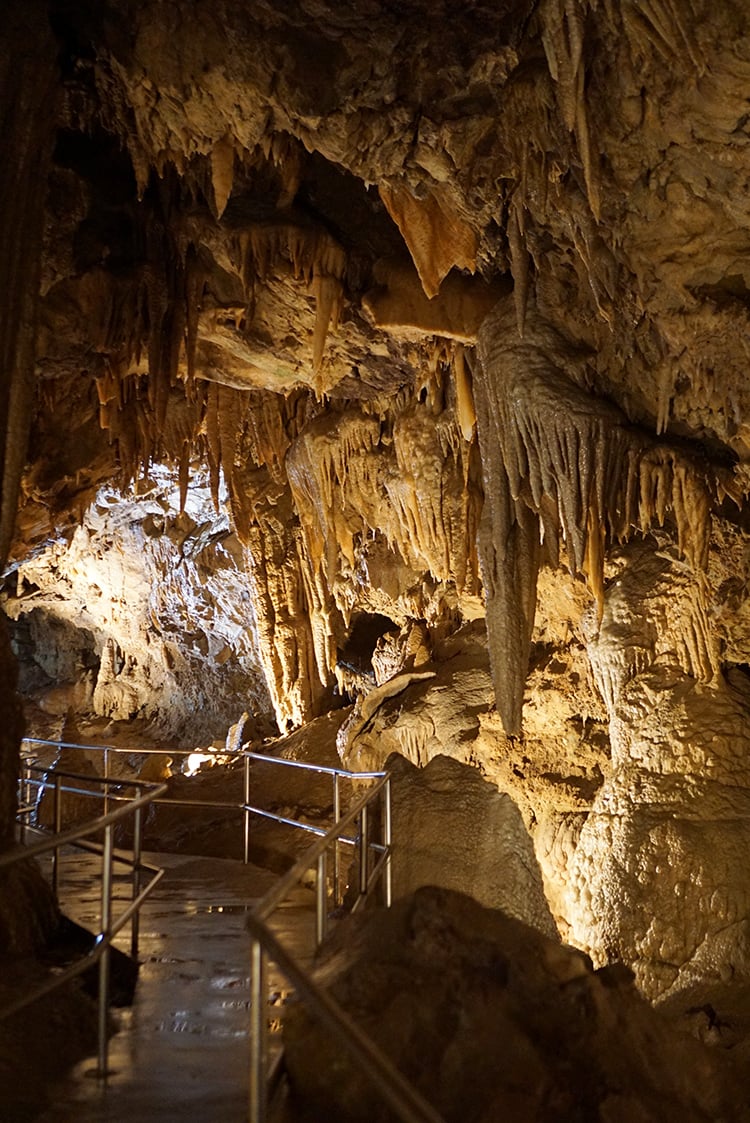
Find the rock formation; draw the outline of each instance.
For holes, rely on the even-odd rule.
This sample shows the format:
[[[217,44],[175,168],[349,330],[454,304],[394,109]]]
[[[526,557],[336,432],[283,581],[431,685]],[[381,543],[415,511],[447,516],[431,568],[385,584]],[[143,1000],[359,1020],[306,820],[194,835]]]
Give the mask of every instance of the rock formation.
[[[351,917],[325,950],[317,978],[449,1123],[468,1120],[484,1123],[503,1118],[531,1121],[602,1120],[740,1120],[748,1118],[739,1088],[722,1068],[723,1058],[677,1032],[638,996],[627,968],[607,967],[595,973],[582,954],[562,946],[499,911],[485,909],[461,893],[427,887],[398,902],[390,911]],[[293,1007],[285,1022],[286,1062],[302,1120],[324,1113],[339,1123],[380,1123],[397,1117],[382,1104],[377,1090],[302,1007]]]
[[[699,978],[747,980],[748,823],[750,387],[748,367],[750,15],[744,0],[587,0],[394,2],[117,0],[10,3],[0,66],[5,161],[0,169],[1,551],[7,559],[3,596],[25,687],[60,715],[70,706],[119,721],[137,715],[170,738],[213,738],[246,709],[264,730],[292,731],[339,704],[342,690],[357,705],[338,737],[347,762],[380,764],[394,748],[420,766],[441,753],[474,766],[515,800],[534,844],[559,932],[603,964],[616,957],[632,965],[647,996],[670,996]],[[0,836],[9,834],[18,733],[5,726],[0,760]]]

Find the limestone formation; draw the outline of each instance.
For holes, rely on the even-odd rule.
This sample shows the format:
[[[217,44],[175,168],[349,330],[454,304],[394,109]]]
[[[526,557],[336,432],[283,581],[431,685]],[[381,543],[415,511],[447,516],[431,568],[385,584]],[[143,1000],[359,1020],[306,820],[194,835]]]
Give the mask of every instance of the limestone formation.
[[[257,619],[249,596],[242,548],[231,531],[227,516],[216,515],[207,486],[195,479],[185,509],[180,511],[178,481],[157,469],[148,481],[142,480],[129,496],[103,488],[71,538],[58,538],[15,568],[13,593],[4,595],[4,611],[13,623],[13,642],[24,663],[26,693],[50,714],[65,714],[71,704],[117,723],[138,717],[163,737],[193,746],[236,718],[237,698],[251,704],[260,717],[255,729],[256,737],[270,732],[269,698],[262,671]]]
[[[32,728],[74,712],[191,746],[217,740],[247,710],[247,740],[294,732],[346,703],[337,745],[347,765],[380,766],[394,750],[421,767],[440,754],[473,767],[515,802],[532,841],[557,929],[600,963],[627,961],[646,995],[673,1002],[697,984],[745,979],[750,877],[747,869],[750,612],[750,332],[750,11],[745,0],[453,0],[332,4],[319,0],[108,0],[107,4],[12,0],[3,16],[0,79],[4,157],[0,171],[0,553],[4,566],[2,597]],[[1,644],[6,721],[0,751],[0,840],[11,837],[19,733],[8,653]]]
[[[393,830],[395,839],[408,839],[408,846],[401,846],[393,872],[393,890],[395,898],[406,897],[422,886],[438,886],[467,894],[484,906],[503,910],[553,939],[558,935],[544,893],[541,874],[521,815],[510,797],[482,778],[475,769],[445,756],[435,756],[424,769],[419,769],[397,754],[386,762],[392,776]]]

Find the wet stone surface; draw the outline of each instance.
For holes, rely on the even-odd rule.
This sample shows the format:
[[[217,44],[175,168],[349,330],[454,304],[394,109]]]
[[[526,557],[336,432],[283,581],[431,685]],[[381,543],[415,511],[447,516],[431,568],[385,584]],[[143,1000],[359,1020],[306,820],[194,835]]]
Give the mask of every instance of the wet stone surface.
[[[106,1080],[96,1078],[94,1056],[83,1060],[53,1092],[52,1103],[36,1116],[38,1123],[144,1123],[191,1119],[191,1123],[238,1123],[247,1119],[248,1077],[249,940],[245,927],[246,910],[274,883],[274,874],[230,860],[159,854],[148,859],[168,867],[166,875],[144,907],[141,920],[139,980],[133,1006],[113,1013],[118,1028],[109,1041],[109,1074]],[[311,891],[303,889],[278,913],[274,927],[287,946],[308,961],[314,925]],[[61,895],[75,921],[93,927],[98,922],[98,892],[89,886],[89,859],[80,857],[63,881]],[[286,989],[271,970],[269,980],[272,1004]],[[115,915],[130,891],[124,886],[118,889]],[[119,945],[127,951],[127,935]]]

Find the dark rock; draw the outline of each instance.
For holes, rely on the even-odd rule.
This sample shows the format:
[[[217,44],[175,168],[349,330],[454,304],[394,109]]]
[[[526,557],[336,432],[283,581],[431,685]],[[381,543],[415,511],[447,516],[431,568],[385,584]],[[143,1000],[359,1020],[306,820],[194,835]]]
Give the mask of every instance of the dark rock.
[[[463,894],[427,887],[396,903],[391,910],[358,915],[341,924],[325,949],[317,978],[449,1123],[494,1123],[500,1119],[523,1123],[706,1121],[749,1119],[740,1091],[720,1065],[722,1059],[676,1030],[641,998],[622,971],[593,972],[588,958],[496,910],[485,909]],[[284,1027],[287,1065],[296,1098],[311,1113],[304,1118],[379,1123],[393,1118],[342,1046],[298,1005],[291,1007]]]

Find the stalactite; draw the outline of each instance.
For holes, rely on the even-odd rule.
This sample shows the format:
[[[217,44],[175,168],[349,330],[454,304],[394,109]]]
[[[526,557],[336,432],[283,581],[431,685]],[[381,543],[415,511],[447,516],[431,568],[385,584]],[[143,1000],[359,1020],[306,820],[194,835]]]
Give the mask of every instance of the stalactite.
[[[593,159],[586,101],[586,72],[583,54],[585,13],[588,7],[588,0],[546,0],[542,9],[543,17],[542,40],[550,73],[556,85],[560,113],[566,128],[575,135],[581,159],[589,204],[595,219],[599,221],[600,209],[599,186]]]
[[[479,551],[486,602],[486,616],[490,656],[497,705],[506,735],[521,736],[523,698],[534,619],[537,580],[540,560],[540,539],[539,520],[525,504],[513,500],[505,477],[500,472],[495,479],[498,487],[486,496],[487,508],[479,532]],[[479,412],[480,434],[491,426],[490,420]]]
[[[312,423],[294,443],[286,457],[286,470],[307,545],[307,554],[312,572],[320,575],[328,586],[332,585],[336,571],[336,551],[340,548],[351,556],[351,539],[342,538],[343,524],[336,516],[335,503],[358,505],[356,496],[376,482],[368,476],[369,460],[366,454],[377,446],[380,438],[380,423],[375,419],[348,415],[339,419],[324,418]]]
[[[655,48],[664,59],[672,62],[676,59],[685,58],[699,71],[703,68],[691,36],[679,10],[671,0],[641,0],[637,5],[631,2],[623,6],[623,17],[630,36],[636,41],[644,41]]]
[[[218,433],[221,465],[229,494],[234,524],[242,541],[249,524],[242,488],[238,487],[235,475],[237,446],[242,425],[242,404],[241,395],[226,386],[219,386],[218,403]]]
[[[260,651],[279,727],[284,731],[315,716],[323,691],[316,673],[312,628],[305,601],[303,576],[300,566],[298,550],[298,532],[288,490],[276,486],[267,491],[257,507],[255,520],[249,528],[245,556],[251,594],[256,616]]]
[[[165,385],[166,373],[163,369],[163,337],[164,323],[169,307],[169,292],[163,255],[165,251],[165,231],[161,224],[152,219],[146,226],[146,244],[147,262],[144,273],[144,279],[147,298],[148,332],[147,352],[150,377],[149,384],[149,401],[157,416],[161,416],[168,391]]]
[[[313,369],[319,375],[318,388],[318,395],[322,396],[327,388],[323,383],[320,375],[326,339],[330,328],[335,329],[338,325],[343,299],[343,288],[340,281],[335,277],[318,274],[313,277],[312,290],[316,300],[316,318],[313,341]]]
[[[597,604],[598,619],[601,621],[604,605],[604,558],[605,532],[599,510],[596,489],[594,489],[588,513],[586,547],[583,570],[586,576]]]
[[[488,576],[488,627],[495,658],[496,689],[510,708],[502,715],[507,730],[519,729],[517,675],[526,671],[508,663],[500,622],[509,609],[506,590],[519,584],[518,563],[507,543],[513,526],[522,525],[519,510],[492,498],[507,486],[512,502],[542,517],[547,538],[552,517],[550,503],[564,535],[571,572],[586,575],[601,612],[604,586],[603,564],[606,542],[626,540],[636,528],[645,533],[671,519],[676,529],[678,548],[696,573],[706,570],[710,533],[710,499],[702,471],[677,448],[655,443],[645,432],[632,428],[617,408],[586,393],[574,380],[583,378],[583,359],[535,315],[523,341],[519,338],[510,308],[501,306],[485,323],[479,341],[480,366],[475,376],[475,391],[490,527],[484,536],[483,566]],[[503,681],[506,675],[517,685],[512,689]],[[511,618],[520,619],[517,605]]]
[[[476,422],[476,413],[472,390],[471,375],[465,360],[465,353],[463,345],[459,344],[455,346],[453,366],[456,390],[456,410],[458,423],[464,440],[468,442],[472,441]]]
[[[584,67],[580,65],[576,77],[576,106],[575,131],[582,164],[587,195],[590,207],[595,220],[599,222],[601,211],[601,204],[599,184],[592,148],[586,101],[585,81],[586,77]]]
[[[232,191],[234,175],[234,144],[232,136],[228,134],[215,143],[210,154],[211,176],[213,195],[214,212],[217,219],[221,219]]]
[[[112,370],[110,364],[107,363],[101,376],[95,380],[99,407],[99,416],[100,426],[104,431],[110,428],[112,420],[112,402],[117,400],[120,381]]]
[[[219,388],[218,384],[211,382],[208,386],[205,420],[205,430],[207,457],[209,468],[211,492],[215,508],[219,509],[219,496],[221,453],[221,443],[219,425]]]
[[[186,256],[185,269],[186,364],[188,385],[193,382],[195,375],[195,357],[198,335],[199,312],[205,283],[205,275],[194,247],[190,247]]]
[[[280,179],[280,190],[276,205],[277,209],[281,210],[291,205],[298,191],[301,177],[304,159],[304,151],[299,141],[288,133],[277,133],[268,139],[265,149],[266,159],[270,159],[277,168]]]
[[[453,407],[445,404],[441,363],[436,360],[434,369],[426,369],[424,388],[388,424],[367,413],[322,414],[310,422],[288,449],[285,468],[301,527],[300,560],[313,630],[319,677],[323,683],[336,670],[336,634],[351,612],[353,591],[340,575],[355,568],[360,545],[377,532],[406,563],[418,571],[427,569],[436,580],[452,585],[460,596],[478,592],[478,563],[475,548],[480,502],[472,443],[468,448],[460,433]]]
[[[180,513],[184,513],[187,497],[190,473],[190,443],[186,440],[183,444],[179,467],[179,509]]]
[[[665,362],[659,381],[659,391],[656,422],[656,435],[659,436],[666,432],[669,424],[671,402],[674,389],[673,373],[669,365]]]
[[[525,318],[528,301],[530,281],[529,256],[525,245],[521,221],[522,204],[515,195],[509,209],[508,220],[508,237],[514,283],[514,301],[519,335],[523,336]]]
[[[295,278],[304,281],[310,288],[316,300],[316,318],[313,341],[313,371],[319,375],[318,383],[319,396],[326,390],[321,373],[326,340],[330,327],[337,327],[343,302],[343,280],[346,269],[346,254],[340,245],[321,227],[305,226],[281,220],[251,226],[242,230],[235,238],[234,259],[247,293],[251,292],[255,278],[264,282],[281,262],[286,261],[291,264]]]

